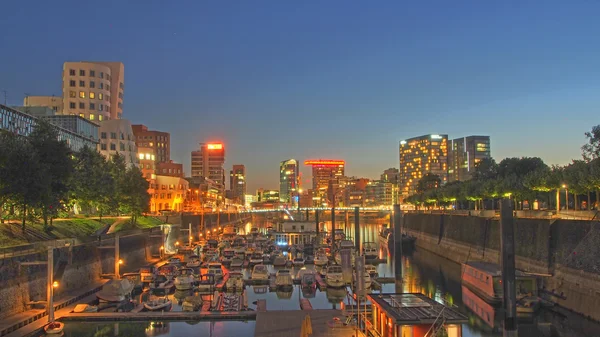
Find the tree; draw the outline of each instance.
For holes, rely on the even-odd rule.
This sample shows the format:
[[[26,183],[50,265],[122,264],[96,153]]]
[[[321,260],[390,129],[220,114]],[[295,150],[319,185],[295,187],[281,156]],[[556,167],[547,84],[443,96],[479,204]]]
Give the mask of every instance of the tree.
[[[418,193],[422,193],[431,190],[435,189],[439,187],[441,183],[441,181],[440,177],[436,175],[431,173],[428,173],[420,179],[417,185],[416,189]]]
[[[472,178],[476,180],[482,181],[496,178],[498,174],[498,165],[493,158],[485,158],[475,165],[475,170],[473,174]]]
[[[588,142],[581,147],[583,159],[587,162],[589,162],[595,159],[600,157],[600,125],[595,125],[590,132],[586,132],[585,135],[588,141]]]
[[[122,204],[123,210],[131,214],[131,221],[134,225],[137,221],[137,217],[148,211],[150,196],[148,193],[148,181],[144,178],[140,169],[136,167],[132,167],[126,171],[124,178],[125,178],[122,188],[123,197]]]

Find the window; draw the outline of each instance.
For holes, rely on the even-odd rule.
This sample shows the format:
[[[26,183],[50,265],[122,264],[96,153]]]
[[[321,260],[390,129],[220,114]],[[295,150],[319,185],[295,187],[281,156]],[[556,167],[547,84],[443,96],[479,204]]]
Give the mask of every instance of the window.
[[[104,73],[102,72],[100,72],[100,78],[104,79],[102,78],[104,78]]]
[[[103,151],[107,150],[107,145],[103,143],[102,145],[101,143],[101,150],[105,150]]]
[[[124,137],[124,135],[121,131],[120,135],[120,139],[122,140],[126,139]]]
[[[69,75],[71,76],[75,76],[76,73],[74,69],[70,69],[69,71]]]
[[[95,108],[96,108],[94,103],[90,103],[89,105],[89,109],[91,110],[95,110]],[[90,119],[92,119],[91,117]]]
[[[76,85],[76,81],[74,80],[70,80],[70,87],[75,87]]]
[[[171,199],[172,198],[172,194],[168,193],[170,194],[167,194],[167,199]]]
[[[95,115],[94,114],[90,114],[89,116],[89,120],[95,120]]]
[[[89,75],[91,77],[95,77],[95,71],[94,70],[90,70]]]
[[[74,91],[70,91],[69,96],[72,98],[76,98],[76,92]]]
[[[107,133],[105,132],[101,132],[101,139],[106,139],[107,137]]]
[[[70,101],[69,106],[71,109],[75,109],[76,108],[76,104],[75,102],[71,102]]]
[[[106,97],[105,95],[106,101],[110,101],[110,95],[106,95]]]
[[[79,76],[85,76],[85,70],[80,70],[79,72]]]
[[[122,90],[124,87],[123,81],[122,83],[121,81],[119,85]]]
[[[125,147],[123,143],[118,144],[120,145],[120,149],[121,151],[125,151]]]
[[[106,90],[110,91],[110,85],[107,84],[106,86]]]
[[[122,104],[120,101],[118,104],[118,108],[121,108],[122,110]]]
[[[148,143],[150,144],[150,147],[153,147],[154,146],[153,142]]]
[[[85,103],[81,102],[79,104],[79,109],[85,109]]]
[[[85,81],[79,81],[79,86],[81,87],[85,87]]]
[[[110,146],[110,150],[115,151],[116,151],[116,145],[113,143],[111,143]]]
[[[98,99],[101,100],[103,99],[103,94],[102,93],[98,93]]]
[[[111,132],[111,139],[116,139],[117,137],[116,136],[116,132]]]
[[[101,121],[103,120],[103,115],[98,114],[100,115],[98,115],[98,120]]]
[[[84,91],[80,91],[79,94],[79,98],[86,98],[86,92]]]
[[[89,86],[91,88],[95,88],[95,82],[94,81],[90,81]]]
[[[102,111],[103,109],[103,104],[99,104],[98,107],[98,111]]]
[[[102,82],[99,83],[99,88],[102,89],[103,89],[103,85],[104,86]]]
[[[89,94],[89,98],[91,99],[95,99],[95,93],[94,92],[90,92]]]
[[[85,114],[84,113],[80,113],[79,115],[81,118],[85,118]]]
[[[123,93],[121,92],[119,92],[118,97],[122,99],[123,99]]]
[[[105,111],[108,112],[109,110],[109,106],[107,105],[105,105]]]

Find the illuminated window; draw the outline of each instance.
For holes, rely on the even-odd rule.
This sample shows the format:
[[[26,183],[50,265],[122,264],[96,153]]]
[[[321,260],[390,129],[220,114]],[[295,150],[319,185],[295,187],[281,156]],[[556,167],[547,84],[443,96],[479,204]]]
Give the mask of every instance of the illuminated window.
[[[150,147],[153,147],[153,145],[154,147],[153,142],[148,143],[150,144]]]
[[[81,113],[78,115],[83,118],[85,118],[85,114]]]
[[[150,160],[151,156],[149,153],[146,153],[145,156],[146,159],[149,160]]]
[[[70,91],[70,94],[69,94],[71,98],[76,98],[76,92],[74,91]]]
[[[155,156],[153,153],[151,156],[152,160],[155,160]]]
[[[92,99],[96,98],[95,97],[95,93],[94,92],[90,92],[89,94],[89,98]]]
[[[139,155],[138,155],[140,160],[143,160],[144,158],[144,154],[143,153],[139,153]]]
[[[98,93],[98,99],[101,100],[103,99],[103,94],[102,93]]]
[[[90,114],[89,117],[90,120],[95,120],[95,115],[94,114]]]

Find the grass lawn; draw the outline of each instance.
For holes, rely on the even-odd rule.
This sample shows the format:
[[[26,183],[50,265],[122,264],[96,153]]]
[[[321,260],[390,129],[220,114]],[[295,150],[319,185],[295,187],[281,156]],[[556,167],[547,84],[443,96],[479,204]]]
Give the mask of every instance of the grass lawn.
[[[148,228],[155,227],[163,223],[155,217],[149,217],[141,216],[137,218],[137,223],[133,224],[128,220],[115,226],[115,232],[126,230],[137,229],[143,229]]]

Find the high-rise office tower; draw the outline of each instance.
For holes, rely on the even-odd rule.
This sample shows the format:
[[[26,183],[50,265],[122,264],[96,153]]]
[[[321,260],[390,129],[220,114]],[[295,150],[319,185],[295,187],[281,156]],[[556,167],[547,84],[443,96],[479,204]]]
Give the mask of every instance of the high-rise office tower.
[[[482,136],[474,135],[450,140],[450,149],[448,157],[448,171],[449,181],[463,181],[471,179],[476,166],[482,159],[489,158],[491,157],[490,150],[490,136]]]
[[[286,203],[292,203],[293,198],[297,196],[298,191],[299,175],[299,169],[298,162],[294,159],[291,159],[280,162],[280,187],[279,191],[280,201]]]
[[[233,165],[232,169],[230,172],[230,189],[232,194],[232,198],[239,204],[243,204],[245,200],[246,190],[246,173],[244,165]]]
[[[313,190],[324,190],[326,191],[329,186],[331,181],[336,180],[344,176],[345,161],[341,160],[306,160],[304,164],[312,166],[312,184]]]
[[[225,146],[221,143],[200,143],[200,149],[196,151],[191,151],[191,177],[203,177],[211,180],[224,187],[225,183],[225,172],[224,168],[225,156]]]
[[[415,193],[417,185],[420,179],[428,173],[432,173],[440,177],[442,185],[448,181],[448,135],[429,134],[401,141],[399,148],[400,170],[400,178],[399,185],[400,193],[404,198]]]

